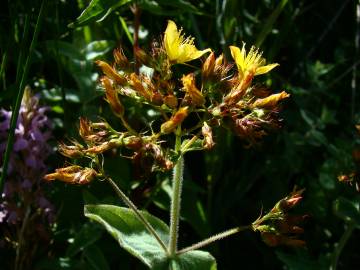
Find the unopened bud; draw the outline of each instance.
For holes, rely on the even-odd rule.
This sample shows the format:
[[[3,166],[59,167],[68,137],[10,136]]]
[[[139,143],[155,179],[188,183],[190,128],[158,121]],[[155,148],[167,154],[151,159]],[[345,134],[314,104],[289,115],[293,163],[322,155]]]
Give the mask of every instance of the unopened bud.
[[[197,89],[195,82],[195,77],[194,73],[191,73],[187,75],[182,77],[183,88],[188,96],[190,97],[191,101],[191,105],[196,106],[203,106],[205,102],[205,99],[201,92]]]
[[[115,115],[121,118],[124,114],[124,108],[122,104],[119,99],[117,91],[114,89],[112,85],[110,80],[106,77],[102,77],[101,81],[105,89],[105,93],[107,102],[109,103],[111,108]]]
[[[280,101],[284,99],[289,97],[291,95],[283,91],[282,92],[277,94],[273,94],[265,98],[257,99],[252,105],[252,107],[262,108],[266,108],[270,109],[276,107]]]
[[[123,139],[124,146],[135,151],[139,150],[143,145],[143,142],[141,138],[139,137],[134,136],[130,136]]]
[[[215,143],[213,139],[213,136],[211,127],[205,122],[204,123],[202,129],[202,134],[204,137],[203,145],[205,149],[210,149],[214,147]]]
[[[146,100],[150,101],[151,99],[151,91],[146,90],[139,77],[139,76],[134,73],[131,73],[130,78],[130,83],[132,87],[135,91],[137,93],[141,96],[145,98]]]
[[[283,199],[278,202],[271,211],[272,212],[286,212],[295,206],[301,201],[303,197],[300,195],[303,193],[304,189],[301,190],[292,192],[290,195]]]
[[[156,91],[157,92],[154,92],[152,93],[151,102],[156,105],[159,106],[163,104],[163,98],[162,94]]]
[[[188,114],[188,107],[182,107],[167,121],[161,125],[161,132],[165,134],[167,134],[173,132],[176,128],[176,127],[182,123],[187,116]]]
[[[121,68],[127,68],[129,66],[129,62],[122,49],[123,48],[118,48],[113,51],[113,55],[115,60],[115,63]]]
[[[127,84],[127,82],[126,78],[117,73],[117,71],[108,64],[106,62],[99,60],[95,61],[95,62],[102,70],[104,74],[112,80],[116,82],[117,84],[122,85],[122,86]]]
[[[75,165],[71,166],[65,167],[64,168],[60,168],[55,170],[55,173],[45,175],[43,180],[50,181],[57,180],[72,184],[86,184],[90,182],[98,175],[96,171],[94,169],[90,168],[85,168],[85,169],[79,166]]]
[[[116,148],[122,145],[122,143],[120,140],[114,139],[109,141],[87,148],[89,149],[84,150],[85,153],[94,154],[100,154],[111,149]]]
[[[87,136],[88,136],[92,133],[91,130],[90,121],[88,119],[81,117],[80,116],[79,125],[79,135],[86,141]]]
[[[136,47],[135,50],[134,49],[136,59],[139,60],[140,63],[145,65],[148,66],[150,65],[151,58],[149,56],[145,51],[138,47]]]
[[[209,56],[207,58],[202,66],[202,76],[203,80],[207,80],[211,75],[214,71],[215,63],[215,56],[214,52],[211,52]]]
[[[79,158],[83,156],[84,155],[83,151],[83,147],[81,144],[77,143],[76,143],[73,145],[67,145],[63,143],[61,143],[58,145],[58,149],[61,154],[67,157],[72,158]]]
[[[165,96],[163,100],[164,102],[168,107],[173,109],[177,107],[178,106],[178,102],[177,97],[172,94],[168,94],[170,95]]]

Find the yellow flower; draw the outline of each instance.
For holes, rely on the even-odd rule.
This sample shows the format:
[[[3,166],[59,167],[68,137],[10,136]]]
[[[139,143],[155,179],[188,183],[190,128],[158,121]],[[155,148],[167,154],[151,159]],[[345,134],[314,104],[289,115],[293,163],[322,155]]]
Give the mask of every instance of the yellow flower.
[[[268,72],[274,68],[280,64],[275,63],[266,65],[266,60],[260,56],[262,56],[262,52],[259,52],[259,49],[253,46],[252,46],[250,50],[247,55],[245,48],[245,43],[243,43],[242,49],[235,46],[230,46],[231,54],[237,66],[240,76],[244,75],[247,70],[255,75],[253,76],[264,74]]]
[[[204,50],[199,51],[194,44],[194,38],[190,37],[190,36],[185,38],[182,33],[182,29],[178,30],[176,25],[173,21],[169,20],[165,33],[164,40],[164,46],[169,59],[173,63],[184,63],[196,59],[200,57],[207,52],[212,51],[209,48]]]

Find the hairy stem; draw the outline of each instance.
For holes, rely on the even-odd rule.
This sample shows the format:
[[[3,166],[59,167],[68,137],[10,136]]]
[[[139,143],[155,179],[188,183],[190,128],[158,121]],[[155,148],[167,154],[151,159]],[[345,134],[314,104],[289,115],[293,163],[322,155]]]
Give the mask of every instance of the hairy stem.
[[[134,211],[134,212],[138,218],[144,225],[150,234],[152,234],[166,253],[168,253],[167,250],[166,246],[157,233],[153,227],[145,218],[142,214],[128,197],[121,190],[111,178],[107,177],[106,179],[110,184],[113,188],[117,194],[122,200],[130,209]]]
[[[174,168],[172,194],[171,202],[170,223],[170,231],[169,252],[170,256],[175,256],[177,249],[177,244],[180,212],[181,196],[183,176],[184,161],[182,156],[180,155],[179,159],[176,164]],[[176,132],[175,152],[179,154],[181,146],[181,127],[179,126]]]
[[[230,229],[221,233],[215,235],[201,241],[183,249],[177,252],[178,255],[190,251],[195,250],[208,245],[218,240],[228,237],[232,235],[251,228],[250,224],[249,226],[238,227]]]
[[[343,234],[335,248],[334,252],[332,256],[332,262],[330,268],[330,270],[336,270],[339,258],[343,249],[344,248],[352,233],[355,228],[355,223],[353,222],[351,223],[349,223],[348,226]]]

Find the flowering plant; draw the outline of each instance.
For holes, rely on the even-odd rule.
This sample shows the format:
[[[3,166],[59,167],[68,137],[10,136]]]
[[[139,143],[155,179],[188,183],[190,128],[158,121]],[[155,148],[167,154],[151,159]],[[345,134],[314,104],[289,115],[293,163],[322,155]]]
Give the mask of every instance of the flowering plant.
[[[2,200],[0,204],[0,224],[2,235],[1,246],[8,248],[15,248],[16,252],[14,269],[25,269],[30,266],[33,258],[39,246],[50,243],[50,239],[49,224],[54,223],[54,207],[46,197],[44,192],[42,178],[46,173],[45,161],[51,151],[48,141],[50,139],[52,126],[50,121],[46,115],[48,108],[44,107],[39,104],[39,98],[31,94],[30,90],[26,87],[20,109],[19,116],[15,132],[15,142],[9,165],[8,177],[2,195]],[[4,153],[10,124],[10,119],[12,112],[1,109],[0,114],[1,119],[0,126],[0,152]],[[3,163],[3,154],[0,158],[0,163]]]
[[[236,227],[211,237],[189,247],[178,249],[179,223],[184,164],[184,154],[190,151],[209,150],[215,145],[213,129],[225,127],[241,138],[249,146],[256,144],[271,130],[280,127],[281,121],[278,115],[281,101],[290,95],[284,91],[273,95],[266,86],[253,83],[254,76],[266,74],[279,64],[266,64],[261,52],[253,46],[248,53],[243,43],[242,49],[234,46],[229,47],[236,64],[228,63],[223,54],[217,57],[210,49],[198,50],[194,44],[194,38],[184,36],[182,29],[179,30],[174,22],[169,21],[161,44],[154,43],[149,54],[137,46],[133,49],[135,53],[135,61],[131,63],[120,48],[114,51],[115,64],[111,65],[102,61],[96,62],[104,74],[100,80],[106,100],[124,128],[120,131],[116,130],[105,120],[94,122],[81,117],[78,131],[83,142],[72,140],[70,146],[62,142],[59,146],[59,152],[72,159],[92,162],[72,164],[45,176],[45,180],[51,181],[56,179],[73,184],[86,184],[97,179],[106,180],[128,207],[121,207],[110,205],[85,205],[86,216],[102,224],[118,241],[120,245],[152,269],[216,269],[216,261],[209,253],[197,250],[215,241],[247,229],[261,232],[266,243],[271,235],[278,239],[277,244],[304,245],[301,240],[296,241],[294,237],[301,231],[296,224],[299,220],[294,219],[288,226],[291,238],[275,224],[285,224],[291,217],[277,206],[266,215],[247,226]],[[138,210],[134,204],[109,176],[104,169],[103,152],[125,149],[130,152],[131,158],[136,166],[145,171],[164,171],[173,170],[170,222],[169,227],[161,220],[144,211]],[[148,120],[149,124],[147,130],[134,128],[127,116],[129,108],[123,105],[129,102],[134,102],[148,108],[155,117]],[[295,192],[283,200],[290,208],[301,199],[300,192]],[[180,64],[189,65],[194,71],[178,76],[175,66]],[[209,54],[199,69],[187,63]]]

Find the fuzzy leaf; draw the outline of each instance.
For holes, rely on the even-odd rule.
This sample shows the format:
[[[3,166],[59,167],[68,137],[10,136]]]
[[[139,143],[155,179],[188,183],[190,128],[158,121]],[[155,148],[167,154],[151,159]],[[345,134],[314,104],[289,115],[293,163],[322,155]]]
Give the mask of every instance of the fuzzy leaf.
[[[145,227],[131,210],[127,208],[110,205],[85,205],[85,216],[98,222],[103,225],[110,234],[118,241],[120,245],[130,253],[139,259],[151,269],[158,270],[166,270],[170,269],[175,270],[189,269],[206,270],[216,270],[216,261],[208,252],[200,251],[194,251],[188,252],[179,256],[174,259],[167,258],[166,254],[154,237],[147,231]],[[169,227],[159,219],[146,212],[141,211],[144,216],[153,227],[165,244],[169,242]]]

